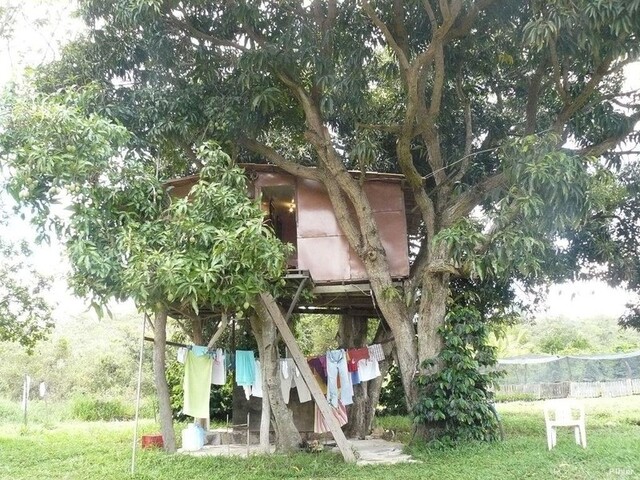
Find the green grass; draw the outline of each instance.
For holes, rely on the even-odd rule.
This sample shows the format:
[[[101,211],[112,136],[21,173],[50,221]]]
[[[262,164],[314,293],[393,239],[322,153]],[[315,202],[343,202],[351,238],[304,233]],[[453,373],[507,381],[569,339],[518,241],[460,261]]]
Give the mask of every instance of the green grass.
[[[338,456],[330,453],[262,456],[254,456],[248,459],[216,457],[200,458],[178,455],[170,456],[156,450],[138,451],[137,475],[129,476],[132,433],[132,422],[65,422],[46,428],[35,422],[26,430],[18,423],[11,422],[0,425],[0,479],[172,479],[274,479],[289,478],[314,479],[337,478],[362,479],[398,478],[407,479],[630,479],[640,478],[640,397],[586,400],[588,449],[584,450],[575,444],[570,431],[560,433],[557,447],[548,453],[540,402],[518,402],[498,405],[507,436],[504,442],[493,444],[473,444],[447,450],[439,450],[417,445],[410,446],[410,452],[423,463],[360,467],[344,464]],[[396,417],[377,421],[382,428],[395,430],[400,434],[407,432],[411,424],[405,419]],[[149,420],[142,422],[142,432],[156,431],[157,427]]]

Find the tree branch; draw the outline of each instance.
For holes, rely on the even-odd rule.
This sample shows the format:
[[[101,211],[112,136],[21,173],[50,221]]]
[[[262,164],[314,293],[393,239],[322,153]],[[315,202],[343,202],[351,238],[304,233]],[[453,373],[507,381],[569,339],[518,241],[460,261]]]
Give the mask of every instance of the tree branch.
[[[560,136],[566,124],[573,115],[586,103],[588,99],[593,93],[604,76],[608,73],[608,69],[613,59],[611,56],[607,56],[595,70],[591,78],[580,93],[569,103],[564,106],[558,115],[551,129]]]
[[[446,226],[449,226],[459,219],[468,215],[482,200],[490,192],[505,185],[507,178],[505,174],[501,172],[488,177],[476,185],[459,196],[456,202],[446,210],[443,216],[446,220]]]
[[[525,135],[530,135],[534,134],[536,130],[538,102],[543,78],[544,78],[544,72],[546,68],[546,58],[540,62],[531,78],[529,85],[525,114],[526,123],[525,126]]]
[[[560,65],[556,48],[556,38],[554,41],[550,43],[549,48],[550,56],[553,72],[553,76],[557,92],[566,107],[570,103],[570,99],[565,84],[563,84],[563,80],[562,69]]]
[[[253,139],[242,136],[236,140],[240,145],[255,153],[264,157],[273,164],[294,176],[321,181],[321,176],[316,168],[302,166],[292,161],[288,160],[274,149]]]
[[[228,324],[228,316],[226,312],[221,313],[221,319],[216,331],[208,343],[207,348],[209,349],[213,348],[220,337],[226,328]]]
[[[622,133],[610,137],[597,144],[585,148],[577,152],[581,155],[595,156],[597,157],[614,148],[626,138],[631,133],[635,130],[636,123],[640,121],[640,111],[638,111],[627,117],[627,127]]]
[[[377,28],[381,31],[389,45],[396,55],[400,64],[402,70],[405,72],[409,70],[410,66],[408,59],[402,49],[398,44],[396,40],[387,26],[375,12],[368,0],[362,0],[362,7],[364,11]]]
[[[462,159],[460,167],[458,171],[453,178],[453,181],[459,181],[465,174],[469,167],[473,143],[473,128],[471,106],[470,99],[464,93],[462,85],[461,73],[460,71],[456,78],[456,90],[457,94],[464,106],[465,139],[465,145]]]
[[[246,47],[236,42],[219,38],[201,31],[185,21],[178,19],[172,12],[166,12],[166,19],[172,24],[188,33],[193,37],[210,43],[215,46],[221,46],[233,48],[242,51],[249,51]]]
[[[356,122],[356,129],[360,129],[375,130],[392,133],[400,133],[404,127],[403,125],[395,124],[390,125],[388,124],[369,124]]]

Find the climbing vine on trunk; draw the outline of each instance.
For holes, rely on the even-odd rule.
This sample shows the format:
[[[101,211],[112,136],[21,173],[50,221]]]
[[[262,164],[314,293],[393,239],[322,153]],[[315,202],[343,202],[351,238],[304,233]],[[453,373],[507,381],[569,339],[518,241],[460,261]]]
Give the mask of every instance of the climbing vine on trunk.
[[[494,381],[500,376],[500,372],[493,369],[496,362],[496,349],[486,344],[490,328],[477,310],[470,307],[460,307],[449,312],[440,331],[444,341],[443,349],[437,358],[425,361],[422,365],[425,372],[418,377],[419,399],[414,410],[415,419],[418,429],[424,430],[427,438],[437,439],[438,443],[446,445],[468,440],[497,440],[499,432],[498,423],[490,407],[492,396],[491,387]],[[440,368],[434,368],[438,364]]]

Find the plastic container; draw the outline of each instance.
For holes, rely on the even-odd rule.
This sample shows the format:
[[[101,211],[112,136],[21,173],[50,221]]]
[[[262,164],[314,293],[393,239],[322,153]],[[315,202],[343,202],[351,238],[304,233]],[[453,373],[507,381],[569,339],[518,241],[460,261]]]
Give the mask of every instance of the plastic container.
[[[199,426],[194,424],[190,424],[186,429],[182,431],[182,449],[188,451],[196,451],[201,449],[204,445],[205,434],[203,429]]]

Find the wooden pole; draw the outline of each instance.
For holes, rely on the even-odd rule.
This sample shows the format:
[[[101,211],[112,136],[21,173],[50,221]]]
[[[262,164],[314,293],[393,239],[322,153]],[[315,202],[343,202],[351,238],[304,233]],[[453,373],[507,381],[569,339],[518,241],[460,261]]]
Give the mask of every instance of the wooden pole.
[[[258,296],[264,307],[272,318],[290,352],[292,357],[324,418],[325,423],[328,427],[345,461],[346,462],[355,463],[356,459],[355,455],[338,422],[333,413],[333,407],[331,407],[312,374],[311,370],[294,337],[286,321],[271,294],[262,293]]]
[[[138,433],[139,414],[140,406],[141,389],[142,375],[143,359],[145,335],[145,330],[147,317],[146,312],[143,316],[142,327],[142,332],[140,345],[138,371],[136,397],[135,411],[134,430],[132,448],[131,471],[130,470],[132,476],[135,470],[136,452]]]

